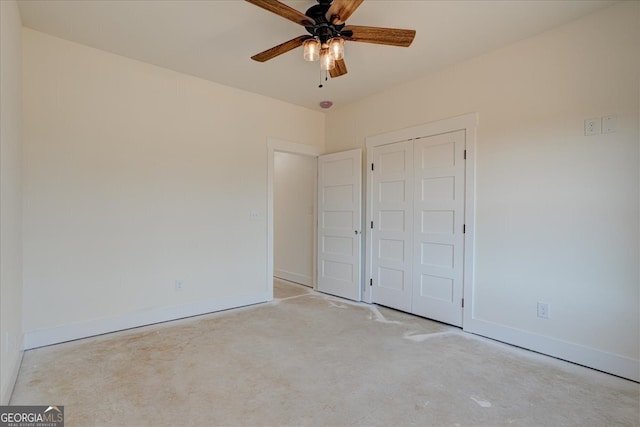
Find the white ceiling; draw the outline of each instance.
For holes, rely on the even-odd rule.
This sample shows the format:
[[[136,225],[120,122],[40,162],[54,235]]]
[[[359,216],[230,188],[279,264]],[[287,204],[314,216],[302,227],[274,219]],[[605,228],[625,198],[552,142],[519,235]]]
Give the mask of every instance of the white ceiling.
[[[366,0],[350,18],[347,24],[415,29],[417,33],[412,45],[406,48],[347,42],[344,54],[349,74],[326,82],[322,89],[318,88],[320,73],[318,64],[303,61],[301,49],[297,49],[264,63],[259,63],[249,59],[252,55],[300,35],[307,34],[303,27],[241,0],[175,1],[122,0],[63,1],[53,0],[22,0],[19,4],[23,25],[55,36],[177,71],[318,110],[320,100],[331,100],[336,105],[343,105],[442,68],[539,33],[615,3],[611,0],[532,0],[492,1],[478,0],[440,1],[422,0],[404,1]],[[296,0],[283,2],[303,13],[316,0]]]

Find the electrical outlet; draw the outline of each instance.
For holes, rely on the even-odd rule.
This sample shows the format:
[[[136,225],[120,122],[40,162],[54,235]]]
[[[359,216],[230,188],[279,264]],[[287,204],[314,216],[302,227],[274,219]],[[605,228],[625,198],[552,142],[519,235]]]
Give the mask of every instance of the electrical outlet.
[[[175,283],[175,290],[178,291],[182,291],[184,286],[184,282],[181,280],[176,280]]]
[[[540,318],[548,319],[550,314],[550,307],[548,303],[541,302],[537,302],[537,316]]]
[[[584,122],[584,132],[585,136],[589,136],[599,134],[601,133],[601,119],[599,118],[594,118],[590,119],[586,119]]]

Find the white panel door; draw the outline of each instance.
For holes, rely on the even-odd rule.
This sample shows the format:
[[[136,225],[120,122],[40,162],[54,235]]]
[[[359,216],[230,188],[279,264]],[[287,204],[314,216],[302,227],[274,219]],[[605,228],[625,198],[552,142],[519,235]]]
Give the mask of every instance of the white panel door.
[[[361,210],[362,150],[357,149],[343,152],[320,156],[318,162],[318,291],[358,301],[361,299]]]
[[[457,326],[462,326],[463,259],[464,251],[465,165],[464,153],[465,149],[465,130],[422,138],[415,141],[414,150],[415,189],[414,210],[414,277],[412,313]]]
[[[412,246],[413,212],[413,184],[414,180],[413,163],[413,143],[408,141],[373,148],[373,164],[371,198],[373,217],[372,244],[372,298],[375,303],[405,311],[410,312],[412,301],[412,264],[413,250]]]

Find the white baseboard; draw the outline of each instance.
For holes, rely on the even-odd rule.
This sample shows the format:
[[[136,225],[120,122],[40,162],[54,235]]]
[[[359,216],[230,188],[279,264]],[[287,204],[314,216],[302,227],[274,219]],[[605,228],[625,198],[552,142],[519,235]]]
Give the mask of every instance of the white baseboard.
[[[267,292],[222,299],[218,299],[172,307],[165,307],[144,311],[126,314],[114,317],[90,320],[85,322],[25,332],[25,350],[64,342],[117,331],[199,315],[271,301],[273,297]]]
[[[0,405],[8,405],[14,388],[21,365],[24,352],[23,350],[19,350],[19,353],[15,360],[10,372],[9,371],[10,376],[8,381],[4,384],[4,388],[1,394],[2,398],[0,401]],[[22,344],[21,342],[19,348],[22,348]]]
[[[312,277],[280,269],[274,269],[274,277],[301,284],[306,286],[313,287]]]
[[[640,360],[634,359],[585,346],[513,328],[487,321],[472,318],[471,325],[465,325],[465,331],[534,351],[608,373],[638,382],[640,381]]]

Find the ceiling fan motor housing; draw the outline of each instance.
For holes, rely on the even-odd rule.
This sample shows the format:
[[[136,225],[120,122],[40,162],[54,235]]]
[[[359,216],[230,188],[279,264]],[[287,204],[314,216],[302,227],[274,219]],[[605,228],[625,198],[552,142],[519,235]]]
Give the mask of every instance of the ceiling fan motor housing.
[[[334,24],[329,21],[326,16],[327,12],[331,6],[332,0],[318,0],[318,4],[311,7],[306,11],[305,15],[312,19],[314,23],[313,25],[305,26],[306,30],[313,36],[318,38],[323,45],[327,43],[329,39],[342,36],[349,37],[352,35],[350,31],[341,32],[346,24]]]

